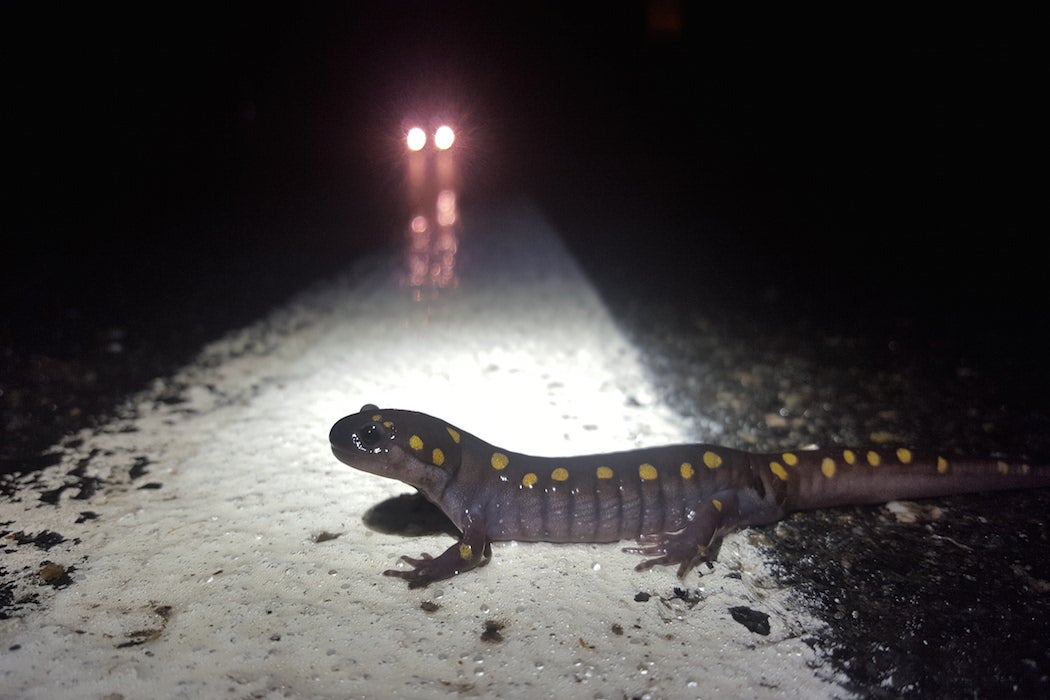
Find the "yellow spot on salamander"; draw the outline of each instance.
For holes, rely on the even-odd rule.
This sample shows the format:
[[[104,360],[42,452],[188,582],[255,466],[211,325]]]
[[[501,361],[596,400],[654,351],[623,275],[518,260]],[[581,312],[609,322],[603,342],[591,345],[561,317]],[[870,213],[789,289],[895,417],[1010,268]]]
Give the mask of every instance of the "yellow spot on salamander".
[[[567,469],[559,467],[553,470],[551,474],[551,477],[553,480],[562,482],[567,480],[569,477],[569,473]]]
[[[612,469],[606,466],[599,466],[596,471],[596,475],[598,479],[611,479],[614,473]]]
[[[825,457],[821,463],[821,471],[824,476],[829,479],[834,477],[836,473],[836,463],[831,457]]]
[[[445,460],[444,452],[439,448],[435,448],[432,453],[432,463],[438,466],[442,466]]]
[[[1028,475],[1030,472],[1030,466],[1027,464],[1021,464],[1019,468],[1019,473],[1022,475]]]
[[[384,427],[388,428],[389,429],[393,427],[393,422],[388,420],[383,422]]]
[[[866,455],[866,459],[870,466],[875,467],[880,465],[881,461],[879,454],[873,451],[868,451]]]
[[[716,499],[712,499],[712,504],[717,511],[721,512],[723,509],[723,504],[720,500]]]
[[[417,451],[421,450],[423,447],[423,442],[421,438],[416,435],[412,435],[409,439],[409,444],[411,448]]]
[[[785,453],[781,455],[785,464],[789,466],[796,466],[798,463],[798,458],[795,454],[791,453]]]
[[[770,463],[769,467],[772,473],[780,480],[785,481],[788,479],[788,474],[784,466],[777,462],[774,461]]]
[[[526,473],[522,479],[522,485],[527,488],[531,488],[535,485],[538,480],[537,474],[533,473]]]
[[[644,463],[639,466],[639,474],[641,479],[647,481],[656,479],[658,475],[656,468],[652,465],[648,463]]]
[[[372,416],[371,420],[374,422],[378,422],[382,420],[382,418],[381,414],[376,414]]]
[[[936,463],[936,467],[938,474],[943,474],[947,473],[949,468],[949,464],[947,460],[943,457],[938,457]]]
[[[506,468],[509,462],[509,458],[504,453],[494,452],[491,457],[491,465],[494,469],[499,470]]]
[[[472,558],[472,549],[471,545],[467,544],[460,544],[459,548],[459,552],[461,559],[468,560]]]
[[[694,476],[695,472],[691,464],[687,462],[683,462],[680,467],[680,473],[683,479],[690,479]]]
[[[856,457],[855,453],[851,450],[843,450],[843,459],[847,464],[852,465],[856,463]]]
[[[907,464],[911,463],[913,456],[911,451],[905,448],[900,448],[896,450],[896,455],[899,461],[903,464]]]
[[[722,463],[722,457],[712,451],[706,451],[703,456],[703,461],[706,467],[710,469],[718,468]]]
[[[997,470],[999,474],[1005,475],[1009,474],[1010,469],[1008,464],[1004,461],[997,461]]]
[[[446,427],[447,432],[448,432],[452,439],[456,444],[459,444],[461,438],[459,432],[454,429],[450,427]]]

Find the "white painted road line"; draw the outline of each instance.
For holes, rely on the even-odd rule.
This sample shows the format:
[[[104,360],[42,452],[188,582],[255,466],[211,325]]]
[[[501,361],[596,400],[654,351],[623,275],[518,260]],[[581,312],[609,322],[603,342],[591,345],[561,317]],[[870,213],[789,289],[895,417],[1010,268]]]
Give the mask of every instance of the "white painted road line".
[[[640,574],[617,545],[496,544],[491,565],[417,591],[380,574],[403,554],[438,553],[450,544],[446,535],[409,538],[372,532],[360,521],[365,510],[410,487],[348,469],[331,456],[326,436],[333,422],[368,403],[430,412],[508,449],[550,455],[607,451],[695,439],[654,397],[641,363],[554,232],[532,208],[522,206],[506,211],[468,214],[457,263],[460,285],[418,302],[397,284],[399,261],[373,258],[297,297],[269,317],[207,346],[197,361],[127,403],[123,417],[65,443],[62,463],[20,480],[17,495],[0,503],[3,529],[26,536],[50,530],[66,539],[46,550],[31,544],[5,546],[3,570],[14,596],[26,598],[19,615],[0,621],[0,696],[13,698],[188,697],[318,698],[479,696],[513,698],[540,697],[825,697],[842,693],[803,638],[816,624],[791,607],[742,535],[728,537],[714,572],[679,581],[667,567]],[[749,604],[771,614],[771,634],[759,636],[732,620],[727,608]],[[46,560],[64,568],[72,584],[44,586],[39,571]],[[699,603],[672,598],[675,586],[691,587]],[[40,503],[40,494],[67,485],[54,505]],[[87,498],[74,498],[87,477],[98,487]]]

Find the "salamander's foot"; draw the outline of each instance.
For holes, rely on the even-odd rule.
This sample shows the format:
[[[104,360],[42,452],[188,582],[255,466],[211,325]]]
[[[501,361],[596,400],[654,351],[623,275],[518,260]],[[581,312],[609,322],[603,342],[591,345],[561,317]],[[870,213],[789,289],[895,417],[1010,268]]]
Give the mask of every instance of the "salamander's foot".
[[[660,533],[640,536],[637,540],[638,546],[623,548],[623,552],[650,557],[636,565],[635,570],[644,571],[656,566],[678,565],[677,576],[682,579],[691,570],[703,562],[710,562],[716,560],[721,541],[715,541],[708,544],[698,544],[693,537],[689,537],[686,530],[674,533]]]
[[[437,557],[424,553],[418,558],[403,556],[399,559],[412,567],[410,570],[391,569],[383,572],[386,576],[396,577],[406,580],[410,588],[426,587],[431,582],[450,578],[463,572],[485,564],[491,557],[491,546],[489,542],[483,541],[474,546],[462,541],[457,543]]]
[[[427,553],[422,553],[419,558],[413,558],[401,555],[400,560],[410,565],[413,569],[405,570],[390,569],[384,571],[383,575],[405,579],[408,583],[409,588],[415,588],[426,587],[431,582],[445,576],[434,576],[430,571],[435,559]]]

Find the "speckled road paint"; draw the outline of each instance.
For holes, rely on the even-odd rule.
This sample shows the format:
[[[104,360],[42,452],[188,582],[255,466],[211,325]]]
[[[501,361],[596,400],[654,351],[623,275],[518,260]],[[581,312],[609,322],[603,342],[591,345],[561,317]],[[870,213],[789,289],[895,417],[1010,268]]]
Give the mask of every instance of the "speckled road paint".
[[[460,286],[429,301],[415,301],[397,285],[395,263],[374,259],[299,296],[268,317],[205,348],[196,362],[129,401],[118,420],[64,441],[59,464],[12,484],[0,507],[6,539],[2,564],[6,619],[0,620],[0,696],[15,698],[152,697],[221,697],[297,698],[490,696],[659,697],[828,697],[842,693],[812,647],[817,625],[793,608],[741,533],[728,538],[715,570],[679,581],[669,569],[635,573],[636,559],[613,545],[501,544],[491,566],[417,592],[379,574],[405,552],[444,549],[448,536],[404,537],[375,533],[361,522],[365,510],[406,490],[401,484],[353,471],[332,458],[326,437],[333,421],[371,402],[437,413],[503,445],[554,456],[693,440],[675,416],[655,404],[639,360],[550,228],[529,208],[477,217],[468,223]]]

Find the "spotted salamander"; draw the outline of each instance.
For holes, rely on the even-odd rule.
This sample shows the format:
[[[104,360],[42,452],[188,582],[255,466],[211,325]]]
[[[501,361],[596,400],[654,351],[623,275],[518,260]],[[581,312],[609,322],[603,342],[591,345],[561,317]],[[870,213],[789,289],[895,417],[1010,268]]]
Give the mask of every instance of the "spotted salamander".
[[[984,491],[1050,486],[1050,466],[991,460],[960,459],[914,453],[908,449],[829,449],[757,454],[706,444],[674,445],[596,455],[555,458],[529,456],[499,448],[441,420],[422,413],[365,405],[359,413],[342,418],[331,428],[330,441],[334,456],[351,467],[411,484],[449,517],[462,534],[460,541],[438,556],[401,557],[412,568],[383,572],[407,580],[410,587],[420,587],[483,565],[491,558],[491,541],[602,542],[637,539],[637,545],[623,550],[647,557],[635,569],[644,570],[657,565],[677,565],[679,578],[703,561],[714,561],[724,535],[737,527],[775,522],[791,511]]]

